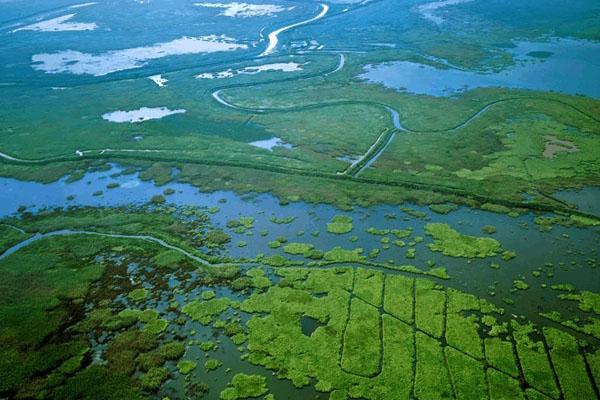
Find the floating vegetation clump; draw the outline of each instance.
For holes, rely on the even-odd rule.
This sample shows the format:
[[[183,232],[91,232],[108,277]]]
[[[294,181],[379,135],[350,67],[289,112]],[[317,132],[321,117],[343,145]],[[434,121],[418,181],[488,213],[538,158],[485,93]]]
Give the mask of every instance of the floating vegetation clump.
[[[442,254],[453,257],[480,258],[490,257],[498,255],[502,250],[501,243],[492,238],[486,237],[478,237],[461,234],[444,223],[428,223],[425,227],[426,233],[433,237],[434,242],[427,246],[433,251],[442,252]]]
[[[276,224],[288,224],[292,223],[295,219],[297,217],[292,216],[277,218],[279,217],[272,216],[270,219],[270,221]]]
[[[327,225],[327,232],[335,234],[344,234],[352,231],[353,227],[352,221],[352,217],[343,215],[335,215]]]
[[[259,375],[249,375],[241,373],[235,375],[229,384],[228,387],[221,392],[219,398],[222,400],[233,400],[251,398],[259,397],[267,393],[268,389],[266,383],[266,378]]]

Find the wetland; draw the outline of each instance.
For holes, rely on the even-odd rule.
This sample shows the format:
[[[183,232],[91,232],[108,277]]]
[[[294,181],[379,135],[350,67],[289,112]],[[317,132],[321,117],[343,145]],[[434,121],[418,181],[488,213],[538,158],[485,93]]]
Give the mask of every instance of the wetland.
[[[453,399],[600,400],[600,166],[599,5],[593,1],[370,1],[211,3],[101,0],[87,3],[8,0],[0,3],[0,348],[0,399],[332,399]]]

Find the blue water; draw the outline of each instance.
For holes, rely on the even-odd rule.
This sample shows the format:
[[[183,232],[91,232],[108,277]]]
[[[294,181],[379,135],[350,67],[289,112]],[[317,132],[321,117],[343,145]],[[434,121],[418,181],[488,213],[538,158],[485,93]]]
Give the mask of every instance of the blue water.
[[[407,247],[398,247],[392,244],[389,249],[383,249],[374,261],[399,265],[411,264],[426,270],[428,261],[444,267],[453,278],[447,283],[452,286],[486,298],[500,306],[502,297],[512,296],[515,300],[514,310],[536,319],[537,305],[547,300],[548,292],[538,286],[543,282],[548,284],[570,282],[580,289],[599,291],[598,280],[589,280],[590,268],[586,263],[585,258],[597,259],[600,238],[594,230],[555,226],[551,232],[540,232],[533,223],[534,215],[528,214],[515,218],[504,215],[463,207],[446,215],[435,214],[426,207],[415,205],[406,205],[425,214],[424,218],[414,217],[394,205],[380,205],[367,208],[357,207],[351,211],[342,211],[330,205],[293,202],[288,205],[280,205],[278,199],[270,194],[251,195],[239,195],[229,191],[203,192],[188,184],[172,183],[159,187],[150,181],[141,181],[137,174],[117,175],[122,169],[114,165],[111,170],[87,173],[83,179],[70,183],[64,179],[48,184],[21,181],[0,177],[0,217],[14,214],[21,205],[27,206],[29,211],[66,206],[115,206],[142,205],[168,188],[176,190],[174,194],[167,196],[167,204],[204,207],[219,207],[219,211],[210,215],[211,221],[232,235],[232,240],[227,249],[229,256],[253,258],[257,254],[280,254],[299,261],[301,256],[291,256],[284,253],[282,248],[272,249],[267,244],[279,236],[285,236],[291,242],[310,242],[318,249],[327,250],[337,246],[349,249],[362,247],[366,256],[372,248],[382,248],[381,237],[364,233],[367,228],[413,228],[413,235],[405,240]],[[484,225],[494,225],[498,232],[492,236],[500,241],[505,249],[516,251],[518,257],[506,263],[499,258],[471,260],[448,257],[429,251],[427,245],[432,240],[423,233],[427,222],[445,222],[462,233],[478,236],[484,236],[481,230]],[[337,213],[352,216],[354,228],[349,234],[337,235],[327,233],[326,225]],[[241,216],[255,216],[254,228],[250,232],[239,234],[226,228],[226,222]],[[557,266],[562,262],[564,267],[554,268],[554,278],[533,278],[531,272],[549,262]],[[533,286],[525,293],[511,294],[512,279],[521,276]],[[423,236],[426,240],[415,244],[416,258],[406,258],[408,243],[416,236]],[[277,224],[270,221],[272,216],[280,218],[291,216],[296,218],[289,224]],[[109,182],[118,182],[120,187],[113,189],[105,188]],[[494,285],[496,297],[488,296],[489,285]],[[500,269],[489,269],[490,261],[498,262]],[[248,244],[244,247],[237,247],[240,240]],[[76,196],[72,201],[65,201],[68,195]],[[96,191],[102,191],[102,195],[93,196]],[[313,232],[319,232],[318,238],[313,236]],[[355,234],[359,241],[351,240]]]
[[[583,212],[600,216],[600,187],[585,187],[579,190],[564,190],[554,193],[553,197],[571,204],[577,207],[577,209]]]
[[[507,49],[512,55],[516,65],[501,71],[484,73],[459,69],[438,67],[407,61],[403,61],[367,66],[359,77],[373,83],[382,84],[386,87],[417,94],[422,94],[439,97],[449,96],[480,87],[499,87],[561,92],[575,95],[580,94],[600,99],[600,43],[590,41],[569,39],[554,39],[546,42],[516,42],[516,47]],[[535,56],[532,52],[547,52],[550,57],[544,58]]]

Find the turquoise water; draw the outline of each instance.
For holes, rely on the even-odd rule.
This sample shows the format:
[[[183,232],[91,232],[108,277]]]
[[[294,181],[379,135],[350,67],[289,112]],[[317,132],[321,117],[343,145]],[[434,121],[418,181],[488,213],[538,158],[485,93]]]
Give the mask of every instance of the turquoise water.
[[[25,10],[21,1],[5,1],[0,4],[0,82],[20,84],[40,84],[48,86],[119,78],[166,72],[193,66],[207,65],[257,55],[267,43],[261,39],[261,31],[302,19],[314,11],[312,4],[294,3],[279,0],[267,2],[281,7],[283,11],[257,17],[231,17],[219,15],[224,9],[196,6],[196,2],[177,0],[145,1],[128,1],[107,0],[89,2],[83,1],[36,3]],[[219,41],[226,40],[240,47],[224,51],[205,51],[193,53],[188,46],[177,46],[147,59],[152,47],[186,38],[207,38]],[[30,25],[74,14],[66,23],[83,23],[96,25],[95,29],[67,31],[62,27],[57,31],[29,30]],[[58,57],[45,65],[39,59],[47,60],[51,56]],[[61,67],[56,68],[57,63],[62,63]],[[76,68],[85,64],[86,68]],[[132,62],[132,57],[139,61]]]

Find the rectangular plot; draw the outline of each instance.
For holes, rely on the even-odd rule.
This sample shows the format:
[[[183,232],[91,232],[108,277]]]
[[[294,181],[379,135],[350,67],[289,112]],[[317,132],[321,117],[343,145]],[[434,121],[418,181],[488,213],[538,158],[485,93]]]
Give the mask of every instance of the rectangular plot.
[[[341,365],[343,370],[362,376],[373,376],[379,373],[381,356],[380,323],[379,319],[380,315],[378,309],[357,298],[353,298],[351,302],[351,310],[350,317],[345,332],[342,352]]]
[[[531,388],[526,388],[525,392],[527,399],[528,400],[551,400],[551,398]]]
[[[456,394],[456,398],[466,400],[471,399],[476,400],[488,398],[488,390],[485,378],[485,373],[482,362],[468,356],[450,347],[446,347],[445,351],[448,367]]]
[[[354,290],[355,295],[356,295],[367,302],[375,306],[380,307],[382,302],[384,275],[382,272],[362,268],[358,268],[355,273]]]
[[[384,311],[410,324],[414,323],[413,316],[413,305],[414,299],[413,295],[414,279],[405,277],[400,275],[387,275],[385,282]]]
[[[415,353],[413,334],[412,327],[388,315],[382,315],[384,335],[383,344],[384,348],[383,363],[383,371],[379,378],[381,381],[376,386],[386,393],[379,393],[377,398],[394,399],[405,399],[409,398],[413,383],[413,364]]]
[[[447,293],[448,297],[448,307],[446,325],[446,337],[448,344],[478,359],[483,359],[482,341],[478,331],[479,330],[478,317],[473,315],[467,316],[462,315],[465,312],[479,310],[479,302],[477,298],[471,295],[452,289],[448,289]]]
[[[433,281],[425,279],[416,279],[415,282],[415,318],[417,328],[438,338],[442,336],[444,320],[445,300],[446,296],[444,289],[439,289]]]
[[[565,400],[593,399],[595,394],[588,377],[583,358],[579,352],[579,347],[575,338],[567,333],[554,328],[544,328],[544,333],[549,347],[549,351]]]
[[[515,378],[519,378],[519,373],[514,354],[512,342],[498,338],[486,338],[485,342],[486,360],[490,365]]]
[[[447,308],[449,313],[458,313],[462,311],[476,311],[480,310],[480,304],[479,299],[472,295],[467,293],[462,292],[452,288],[447,289],[448,299],[448,304]]]
[[[488,385],[489,385],[490,400],[524,400],[524,395],[519,385],[519,381],[489,367],[487,370]]]
[[[543,342],[532,339],[530,335],[534,333],[532,324],[522,325],[513,320],[512,322],[513,330],[513,335],[516,341],[517,351],[526,381],[528,382],[530,386],[547,395],[554,398],[558,398],[560,394],[555,382],[553,373]]]
[[[419,400],[436,400],[453,398],[453,393],[451,385],[448,378],[448,372],[445,363],[442,347],[438,341],[418,331],[416,337],[416,353],[417,361],[416,366],[415,387],[414,391],[416,396]]]
[[[301,288],[303,288],[317,292],[328,292],[335,288],[349,290],[352,286],[352,281],[354,272],[352,268],[341,268],[323,269],[319,269],[311,270]]]

